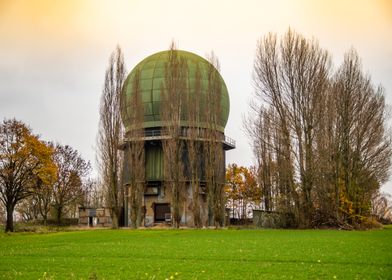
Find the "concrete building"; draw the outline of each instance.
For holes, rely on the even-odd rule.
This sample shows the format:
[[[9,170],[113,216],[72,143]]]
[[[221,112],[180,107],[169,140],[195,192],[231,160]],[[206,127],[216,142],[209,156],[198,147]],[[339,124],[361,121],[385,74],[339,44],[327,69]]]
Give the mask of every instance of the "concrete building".
[[[169,55],[171,51],[164,51],[149,56],[139,63],[129,74],[124,85],[121,98],[121,112],[125,130],[125,139],[122,147],[125,156],[124,173],[124,184],[128,189],[125,201],[125,226],[129,225],[131,217],[131,209],[129,200],[130,188],[134,187],[130,182],[131,175],[133,167],[128,164],[129,160],[127,148],[133,141],[143,141],[145,160],[144,165],[145,169],[144,183],[144,194],[142,200],[142,225],[149,226],[159,223],[171,223],[173,210],[173,196],[168,186],[165,174],[165,158],[162,142],[173,136],[165,129],[166,124],[162,119],[163,102],[162,91],[163,85],[167,76]],[[219,114],[217,122],[212,128],[216,133],[221,153],[221,164],[224,168],[217,171],[220,183],[224,183],[225,167],[225,151],[235,148],[235,141],[225,136],[224,129],[228,119],[230,105],[228,92],[225,83],[218,71],[205,59],[195,54],[185,51],[175,50],[176,56],[186,62],[186,89],[183,95],[192,95],[199,89],[201,109],[198,114],[198,124],[191,126],[186,114],[181,114],[180,137],[183,141],[187,141],[191,131],[197,130],[197,140],[200,146],[197,157],[200,164],[200,169],[197,182],[200,186],[200,192],[196,196],[192,191],[192,186],[189,173],[189,157],[186,150],[186,144],[182,152],[181,159],[184,169],[183,180],[185,186],[182,190],[182,198],[180,207],[181,225],[194,227],[193,216],[194,208],[192,204],[197,198],[202,222],[206,227],[209,223],[208,218],[209,213],[207,196],[209,184],[206,180],[206,169],[203,145],[208,141],[206,131],[211,130],[211,125],[205,116],[208,103],[209,75],[213,74],[218,77],[219,85]],[[143,107],[143,116],[142,133],[136,134],[132,133],[136,126],[129,117],[135,109],[130,101],[135,93],[135,80],[137,76],[140,81],[140,88],[141,102],[139,106]],[[185,112],[194,104],[181,104],[181,112]],[[196,81],[200,82],[198,87]]]
[[[79,207],[78,224],[78,225],[83,226],[96,227],[94,226],[108,227],[112,225],[112,222],[109,208],[102,207],[98,208],[94,207]]]

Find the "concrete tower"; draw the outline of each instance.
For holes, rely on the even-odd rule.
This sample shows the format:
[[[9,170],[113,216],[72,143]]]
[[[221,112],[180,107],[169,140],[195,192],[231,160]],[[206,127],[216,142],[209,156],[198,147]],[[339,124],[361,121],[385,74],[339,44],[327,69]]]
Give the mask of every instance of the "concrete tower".
[[[178,213],[177,217],[181,225],[195,226],[195,214],[199,217],[202,226],[212,225],[210,214],[213,201],[218,201],[223,195],[223,191],[210,195],[214,184],[223,188],[225,169],[225,151],[235,148],[235,142],[224,135],[224,129],[228,119],[230,103],[227,88],[220,74],[207,60],[193,53],[177,50],[156,53],[144,59],[129,74],[124,84],[121,99],[121,111],[125,132],[124,143],[121,147],[124,151],[124,163],[123,180],[127,190],[125,201],[125,225],[129,224],[132,216],[131,195],[138,184],[143,189],[139,200],[141,211],[140,224],[146,226],[151,226],[157,223],[173,223],[173,213]],[[165,94],[165,86],[168,82],[168,75],[171,65],[169,61],[173,54],[186,65],[183,77],[184,85],[176,99],[181,99],[179,103],[175,100],[170,99],[170,88]],[[178,137],[181,148],[179,152],[178,160],[181,166],[177,180],[182,187],[178,188],[180,194],[175,195],[171,186],[173,180],[168,171],[175,164],[171,164],[165,148],[166,141]],[[164,115],[165,110],[169,110],[168,102],[177,102],[179,115],[176,131],[167,128],[172,125]],[[143,159],[139,162],[131,159],[132,155],[131,148],[134,143],[143,143]],[[143,168],[142,182],[133,179],[134,171],[142,164]],[[134,111],[141,111],[141,120],[135,123]],[[196,157],[189,156],[189,149],[196,147]],[[218,163],[208,164],[208,157],[214,160],[218,159]],[[192,177],[192,166],[196,166],[197,175]],[[191,121],[190,113],[194,108],[198,108]],[[211,145],[214,145],[216,157],[211,155]],[[216,103],[216,113],[212,112],[211,103]],[[224,205],[220,205],[218,210],[224,212]],[[218,100],[210,97],[218,93]],[[216,78],[213,86],[211,80],[212,76]],[[191,166],[192,161],[198,163]],[[177,209],[172,208],[176,205]]]

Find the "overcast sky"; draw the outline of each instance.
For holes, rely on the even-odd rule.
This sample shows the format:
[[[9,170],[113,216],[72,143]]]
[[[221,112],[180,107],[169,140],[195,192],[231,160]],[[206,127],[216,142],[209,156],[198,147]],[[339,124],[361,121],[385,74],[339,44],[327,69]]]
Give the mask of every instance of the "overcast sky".
[[[123,48],[128,71],[148,55],[167,49],[173,38],[180,48],[204,56],[213,50],[220,60],[222,75],[228,88],[231,102],[230,116],[226,129],[226,134],[237,141],[237,149],[227,152],[227,162],[248,166],[254,164],[251,149],[242,127],[242,117],[246,114],[252,94],[252,66],[257,40],[269,32],[274,32],[281,36],[290,27],[307,37],[318,39],[321,46],[331,52],[335,67],[340,64],[346,51],[354,47],[361,57],[364,71],[370,74],[374,83],[384,85],[388,104],[392,104],[392,0],[242,0],[194,0],[134,0],[122,1],[110,0],[0,0],[0,119],[15,117],[27,124],[44,139],[71,145],[95,166],[95,147],[98,122],[98,109],[105,71],[109,56],[117,44]],[[383,188],[392,193],[392,182]]]

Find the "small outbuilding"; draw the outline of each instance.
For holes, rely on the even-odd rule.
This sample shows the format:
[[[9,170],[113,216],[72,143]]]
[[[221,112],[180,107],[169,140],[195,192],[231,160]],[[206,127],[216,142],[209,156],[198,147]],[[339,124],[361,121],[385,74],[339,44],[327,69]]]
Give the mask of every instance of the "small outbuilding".
[[[79,223],[78,221],[79,226],[85,226],[96,227],[94,226],[108,227],[112,225],[112,222],[110,213],[110,209],[106,207],[97,208],[93,207],[79,207]]]

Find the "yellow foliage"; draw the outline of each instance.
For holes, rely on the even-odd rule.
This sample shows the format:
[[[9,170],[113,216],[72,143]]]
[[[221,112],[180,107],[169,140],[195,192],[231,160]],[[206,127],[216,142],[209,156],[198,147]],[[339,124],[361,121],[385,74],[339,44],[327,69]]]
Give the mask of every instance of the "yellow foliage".
[[[225,190],[228,198],[236,200],[241,199],[245,199],[253,201],[259,201],[261,195],[260,190],[257,183],[256,177],[256,173],[254,168],[248,168],[234,164],[230,164],[227,169],[226,174],[226,183]]]

